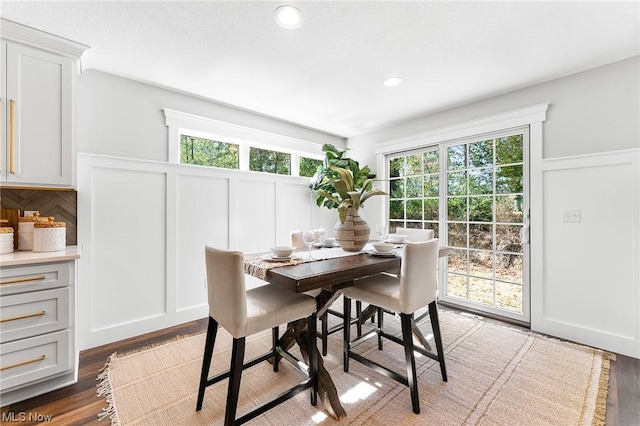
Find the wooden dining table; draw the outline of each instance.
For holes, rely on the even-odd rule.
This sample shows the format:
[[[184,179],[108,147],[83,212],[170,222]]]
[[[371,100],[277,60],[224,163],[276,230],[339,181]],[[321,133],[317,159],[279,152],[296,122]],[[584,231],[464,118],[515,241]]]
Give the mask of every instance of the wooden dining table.
[[[268,269],[265,276],[261,278],[273,285],[277,285],[294,292],[299,293],[320,289],[320,293],[316,296],[317,304],[317,316],[321,317],[342,294],[345,288],[353,285],[354,281],[363,277],[383,272],[399,272],[401,265],[401,256],[380,256],[369,254],[364,251],[340,257],[314,260],[294,265],[284,266],[275,266]],[[319,367],[318,388],[318,397],[323,407],[333,418],[340,419],[346,417],[347,413],[342,405],[335,385],[331,377],[323,365],[319,350],[318,352]],[[280,339],[280,344],[285,348],[291,348],[294,344],[298,344],[304,357],[309,357],[306,353],[307,343],[305,339],[306,319],[302,319],[287,325],[287,329]],[[447,247],[440,247],[440,257],[448,256],[452,250]],[[315,257],[320,257],[321,249],[316,249],[311,253],[317,253]],[[362,316],[366,320],[366,313]]]

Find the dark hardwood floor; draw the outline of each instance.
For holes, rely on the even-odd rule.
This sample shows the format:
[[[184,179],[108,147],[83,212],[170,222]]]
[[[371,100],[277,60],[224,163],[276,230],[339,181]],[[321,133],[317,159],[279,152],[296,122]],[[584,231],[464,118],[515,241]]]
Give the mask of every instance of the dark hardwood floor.
[[[109,356],[115,352],[126,353],[169,340],[177,336],[191,334],[206,331],[208,319],[201,319],[166,329],[80,352],[78,380],[76,384],[18,403],[2,407],[2,424],[9,424],[6,413],[13,412],[17,420],[21,412],[28,418],[30,414],[52,415],[52,421],[47,424],[64,425],[97,425],[104,426],[110,424],[108,419],[99,422],[97,415],[102,409],[107,407],[105,400],[96,396],[97,377]],[[36,425],[37,421],[23,421],[19,425]]]
[[[87,350],[80,353],[78,382],[74,385],[70,386],[18,403],[2,407],[2,424],[10,424],[8,413],[14,413],[16,420],[22,412],[27,418],[30,414],[52,416],[50,424],[65,425],[108,425],[108,418],[99,423],[97,415],[106,405],[104,399],[96,396],[96,377],[108,358],[113,352],[126,353],[169,340],[177,336],[206,331],[207,319],[202,319],[144,335]],[[640,426],[640,360],[617,354],[617,360],[611,363],[609,395],[608,393],[606,422],[607,426]],[[37,421],[20,421],[20,425],[36,425]]]

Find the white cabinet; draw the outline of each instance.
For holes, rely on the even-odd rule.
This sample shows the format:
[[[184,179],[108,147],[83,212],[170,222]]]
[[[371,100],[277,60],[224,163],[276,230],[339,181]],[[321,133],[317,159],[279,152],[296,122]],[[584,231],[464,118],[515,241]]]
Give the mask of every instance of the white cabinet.
[[[0,27],[2,68],[4,79],[1,84],[2,118],[2,154],[0,179],[8,186],[38,186],[75,187],[76,148],[75,133],[75,88],[79,56],[86,47],[3,19]]]
[[[75,282],[76,270],[75,259],[66,261],[7,266],[3,266],[0,273],[0,393],[3,405],[17,402],[77,382],[77,353],[75,339]]]

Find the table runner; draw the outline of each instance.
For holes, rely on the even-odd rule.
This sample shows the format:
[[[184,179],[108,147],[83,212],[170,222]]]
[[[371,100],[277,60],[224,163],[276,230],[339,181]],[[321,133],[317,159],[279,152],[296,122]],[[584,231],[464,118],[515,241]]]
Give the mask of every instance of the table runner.
[[[267,274],[270,269],[287,266],[293,266],[303,263],[357,255],[363,254],[372,247],[368,244],[361,252],[348,252],[339,247],[317,249],[311,251],[311,258],[309,258],[309,252],[305,250],[296,251],[289,261],[283,262],[275,262],[263,257],[264,254],[256,256],[247,256],[244,260],[244,272],[259,279],[265,280]]]

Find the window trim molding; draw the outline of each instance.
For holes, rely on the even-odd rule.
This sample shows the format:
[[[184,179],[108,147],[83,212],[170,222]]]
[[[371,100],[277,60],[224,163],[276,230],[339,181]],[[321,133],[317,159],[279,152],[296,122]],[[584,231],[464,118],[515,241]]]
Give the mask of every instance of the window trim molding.
[[[311,158],[322,158],[320,144],[315,143],[296,138],[244,126],[167,108],[162,108],[165,119],[165,124],[168,128],[168,147],[167,158],[168,163],[180,164],[180,133],[196,132],[216,138],[223,142],[240,144],[242,151],[244,145],[248,153],[248,146],[253,146],[265,149],[289,153],[293,156],[300,155]],[[293,175],[293,163],[292,165],[292,177]]]
[[[515,127],[527,126],[546,121],[546,112],[550,104],[544,103],[474,120],[455,125],[449,126],[402,138],[383,141],[374,146],[375,154],[389,154],[418,148],[433,144],[438,144],[447,140],[463,138]]]
[[[505,130],[525,127],[529,129],[529,152],[528,171],[525,163],[525,173],[529,173],[529,229],[543,229],[543,201],[542,187],[543,139],[542,128],[550,103],[544,103],[453,125],[407,137],[384,141],[374,145],[377,163],[377,169],[381,175],[387,176],[386,160],[387,156],[435,145],[439,146],[453,140],[462,139]],[[533,324],[535,318],[535,314],[540,308],[531,294],[541,288],[543,276],[543,263],[541,235],[529,235],[529,269],[523,272],[529,274],[529,288],[528,301],[523,301],[526,311],[523,316],[525,322]],[[386,205],[381,205],[380,217],[388,221],[385,211]],[[443,214],[442,208],[440,214],[440,222]],[[388,183],[384,187],[388,191]]]

